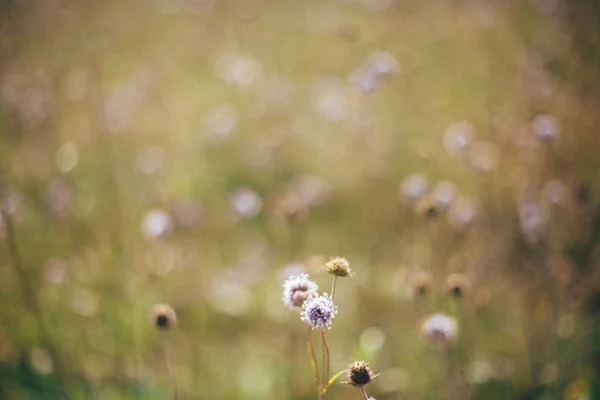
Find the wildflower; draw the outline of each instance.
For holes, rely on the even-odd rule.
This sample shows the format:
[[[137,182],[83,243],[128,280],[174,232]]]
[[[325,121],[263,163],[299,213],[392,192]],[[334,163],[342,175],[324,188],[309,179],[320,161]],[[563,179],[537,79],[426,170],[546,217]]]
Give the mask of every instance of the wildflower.
[[[319,296],[310,295],[302,305],[301,319],[315,329],[323,329],[331,327],[333,319],[337,313],[337,307],[333,302],[332,298],[325,292],[323,295]]]
[[[458,332],[458,327],[455,319],[447,315],[440,313],[436,313],[426,318],[422,323],[420,328],[423,338],[434,343],[446,344],[454,340]]]
[[[370,383],[376,376],[370,368],[368,363],[364,361],[358,360],[352,362],[348,367],[347,371],[348,375],[348,383],[354,386],[359,387],[363,386]]]
[[[466,275],[458,273],[454,273],[449,275],[446,281],[446,286],[445,290],[447,295],[457,298],[461,298],[467,296],[471,293],[471,281]]]
[[[283,291],[282,300],[289,308],[298,308],[302,306],[303,302],[307,299],[309,295],[317,295],[318,285],[310,279],[307,274],[300,274],[298,275],[292,275],[287,278],[283,284]]]
[[[432,289],[433,283],[432,277],[430,273],[425,271],[418,271],[413,274],[410,279],[410,284],[412,291],[413,296],[424,296],[428,294]]]
[[[170,305],[166,304],[158,304],[153,306],[151,313],[151,321],[153,325],[160,329],[164,329],[165,330],[176,326],[177,322],[176,314],[174,310]]]
[[[328,273],[340,277],[347,277],[352,276],[352,272],[350,268],[349,263],[346,258],[340,257],[335,257],[325,264]]]

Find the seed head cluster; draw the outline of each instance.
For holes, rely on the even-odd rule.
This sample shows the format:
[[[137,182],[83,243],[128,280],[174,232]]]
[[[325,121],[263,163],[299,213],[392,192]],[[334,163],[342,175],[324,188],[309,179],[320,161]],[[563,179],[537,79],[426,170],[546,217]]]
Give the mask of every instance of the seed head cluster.
[[[282,299],[285,305],[291,308],[300,308],[307,298],[312,295],[317,296],[318,285],[310,279],[307,274],[300,274],[298,275],[293,275],[287,278],[283,284],[283,290]]]
[[[348,367],[347,371],[348,375],[348,382],[354,386],[360,387],[365,385],[369,383],[376,377],[370,368],[368,363],[362,360],[358,360],[352,362]]]
[[[151,323],[155,326],[160,329],[166,330],[175,327],[177,324],[177,319],[176,314],[174,310],[170,305],[166,304],[157,304],[152,307],[150,318]]]
[[[309,296],[306,301],[302,304],[301,319],[314,329],[328,329],[331,327],[333,318],[337,315],[337,307],[333,302],[332,297],[325,293],[320,296]]]
[[[350,268],[349,262],[345,258],[341,257],[335,257],[325,264],[326,269],[329,274],[334,275],[340,277],[347,277],[352,276],[352,272]]]

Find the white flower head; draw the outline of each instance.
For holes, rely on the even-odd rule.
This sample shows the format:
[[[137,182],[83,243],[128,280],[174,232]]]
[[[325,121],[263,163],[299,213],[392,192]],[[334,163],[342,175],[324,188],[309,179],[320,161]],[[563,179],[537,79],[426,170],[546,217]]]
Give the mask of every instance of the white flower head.
[[[283,291],[282,300],[289,308],[297,308],[301,307],[304,301],[310,296],[317,296],[318,285],[310,279],[307,274],[300,274],[298,275],[291,275],[283,282]]]
[[[333,319],[337,313],[337,307],[333,302],[332,298],[326,293],[320,296],[316,296],[312,295],[308,297],[306,301],[302,304],[301,319],[311,326],[314,329],[328,329],[331,327]]]
[[[458,326],[455,319],[445,314],[437,313],[427,317],[421,324],[421,335],[427,340],[434,343],[446,344],[454,340],[458,333]]]

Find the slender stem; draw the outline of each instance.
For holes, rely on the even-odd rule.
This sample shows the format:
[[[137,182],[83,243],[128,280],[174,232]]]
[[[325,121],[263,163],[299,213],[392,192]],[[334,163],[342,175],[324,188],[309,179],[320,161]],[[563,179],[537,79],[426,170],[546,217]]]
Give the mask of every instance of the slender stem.
[[[368,396],[366,392],[365,386],[364,385],[360,387],[360,391],[362,396],[364,400],[368,400]]]
[[[317,384],[317,389],[318,399],[321,400],[323,397],[320,377],[315,353],[314,346],[312,338],[312,329],[309,325],[308,330],[308,341],[311,360],[313,367]]]
[[[334,298],[336,285],[337,277],[338,276],[334,275],[332,285],[331,296],[332,302]]]
[[[58,378],[58,386],[64,399],[69,399],[70,397],[65,389],[64,384],[66,374],[63,360],[60,359],[59,353],[43,321],[41,309],[32,284],[29,278],[24,264],[20,255],[13,223],[10,213],[0,206],[0,213],[6,229],[6,235],[9,257],[13,267],[17,274],[21,293],[24,299],[25,305],[29,312],[34,318],[36,323],[41,342],[46,348],[52,361],[52,365],[56,370],[56,375]]]
[[[169,344],[165,333],[163,336],[163,348],[165,363],[168,375],[172,385],[173,393],[173,400],[178,400],[178,393],[175,375],[173,370],[170,353]]]
[[[324,352],[324,365],[326,366],[323,387],[326,388],[328,384],[330,377],[330,352],[328,344],[325,335],[325,330],[321,329],[321,336],[323,344]]]

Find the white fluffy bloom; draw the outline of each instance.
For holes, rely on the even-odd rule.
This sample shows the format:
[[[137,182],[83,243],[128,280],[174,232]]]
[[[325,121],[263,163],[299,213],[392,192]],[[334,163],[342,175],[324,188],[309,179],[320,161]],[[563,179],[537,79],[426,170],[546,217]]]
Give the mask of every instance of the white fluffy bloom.
[[[320,296],[309,296],[306,301],[302,304],[301,319],[311,326],[314,329],[328,329],[331,327],[333,319],[337,313],[337,307],[333,302],[332,297],[325,293]]]
[[[299,308],[309,295],[316,296],[318,288],[317,284],[311,280],[307,274],[301,274],[297,275],[291,275],[283,282],[283,291],[282,300],[289,308]]]
[[[437,313],[426,318],[421,325],[421,333],[424,338],[432,342],[445,344],[453,340],[456,336],[458,332],[458,326],[455,319],[445,314]]]

